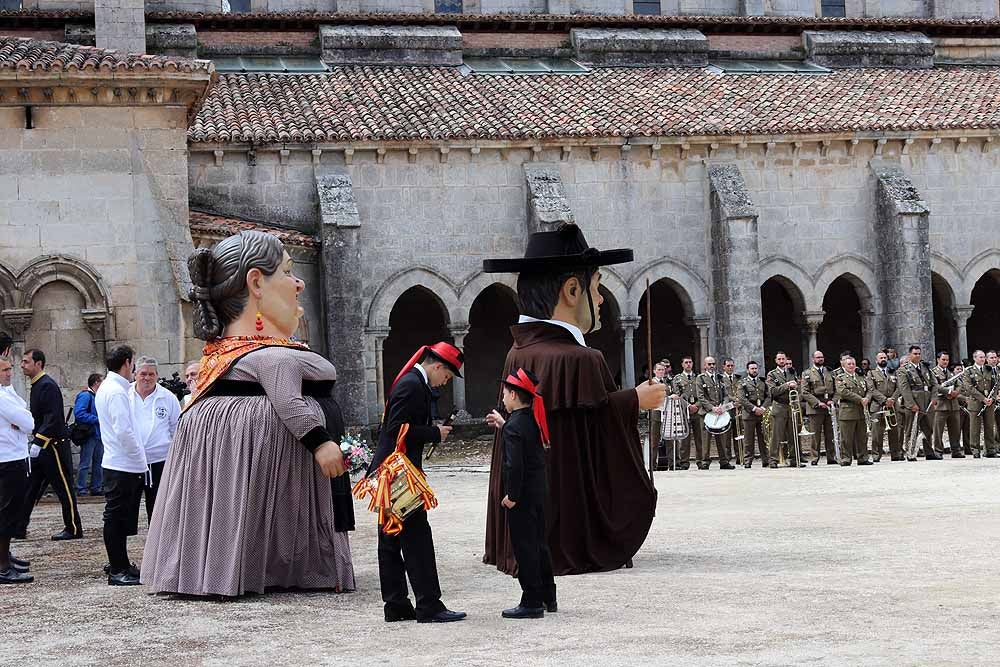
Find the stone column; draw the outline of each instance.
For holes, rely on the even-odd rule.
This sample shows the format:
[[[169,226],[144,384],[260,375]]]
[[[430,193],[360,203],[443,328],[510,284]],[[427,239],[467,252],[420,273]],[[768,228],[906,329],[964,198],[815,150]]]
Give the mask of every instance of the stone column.
[[[378,328],[374,329],[369,329],[366,333],[374,339],[375,360],[376,392],[377,404],[384,407],[386,400],[384,381],[384,364],[383,355],[384,343],[390,332],[389,328]]]
[[[453,386],[453,393],[455,409],[461,412],[466,412],[466,404],[465,381],[462,377],[455,376],[452,382]],[[449,331],[453,338],[453,342],[454,346],[464,353],[464,338],[469,332],[469,327],[468,323],[457,323],[449,326]]]
[[[119,50],[125,52],[142,54],[146,52],[145,9],[144,0],[94,0],[95,24],[95,43],[98,48]]]
[[[957,328],[957,332],[960,360],[964,360],[969,358],[970,352],[968,348],[967,327],[967,322],[974,310],[974,305],[958,305],[954,307],[953,312]]]
[[[861,310],[860,315],[862,338],[862,348],[861,353],[862,357],[867,357],[874,364],[875,350],[875,323],[876,313],[872,310]],[[859,367],[861,359],[857,360]],[[933,346],[929,349],[933,350]]]
[[[33,314],[33,309],[24,308],[24,309],[5,309],[0,314],[4,326],[13,340],[11,351],[11,358],[15,367],[12,376],[12,385],[17,393],[26,400],[28,399],[28,388],[23,374],[19,371],[18,367],[25,348],[24,334],[30,325]]]
[[[697,327],[699,334],[699,347],[695,355],[694,365],[696,374],[701,372],[701,362],[705,356],[709,355],[709,339],[711,320],[710,316],[701,315],[697,315],[687,320],[688,325]]]
[[[628,388],[635,387],[636,385],[634,354],[634,335],[642,319],[637,316],[621,316],[620,321],[624,335],[624,360],[623,387]]]
[[[328,353],[338,372],[337,392],[347,426],[371,423],[366,388],[366,373],[363,351],[365,347],[365,318],[362,294],[361,247],[361,225],[350,176],[345,173],[321,174],[317,172],[315,179],[320,209],[321,226],[321,263],[326,309],[325,318]],[[385,402],[381,397],[375,410],[380,411]],[[382,382],[381,372],[376,381]]]
[[[825,311],[803,311],[802,317],[808,339],[808,348],[803,361],[803,368],[807,367],[811,362],[811,356],[812,352],[816,351],[818,346],[817,337],[818,329],[825,317]],[[823,353],[827,354],[828,350]]]
[[[883,339],[890,341],[900,350],[914,343],[926,350],[933,350],[933,318],[929,239],[929,208],[899,165],[881,161],[872,161],[871,167],[877,179],[875,236],[877,253],[883,259],[877,266],[880,298],[883,317]],[[867,339],[872,341],[871,331]]]
[[[733,357],[739,368],[750,359],[760,359],[763,353],[763,337],[761,311],[757,214],[739,169],[733,163],[708,166],[710,189],[712,260],[712,281],[715,307],[716,353],[721,357]]]

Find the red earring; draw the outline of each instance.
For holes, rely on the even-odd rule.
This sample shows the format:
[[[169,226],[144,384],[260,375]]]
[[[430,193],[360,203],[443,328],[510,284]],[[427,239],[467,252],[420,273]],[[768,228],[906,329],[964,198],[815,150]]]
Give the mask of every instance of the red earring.
[[[258,332],[262,331],[264,327],[263,324],[262,315],[258,309],[256,314],[255,327]]]

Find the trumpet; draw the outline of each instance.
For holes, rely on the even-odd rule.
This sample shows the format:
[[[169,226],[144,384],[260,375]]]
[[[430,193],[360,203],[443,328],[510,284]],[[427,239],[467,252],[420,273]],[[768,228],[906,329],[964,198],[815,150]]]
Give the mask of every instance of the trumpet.
[[[795,466],[798,467],[801,463],[801,447],[800,438],[815,435],[806,429],[800,401],[799,391],[795,389],[790,389],[788,394],[792,425],[792,439],[795,457]]]
[[[743,465],[745,461],[745,437],[743,428],[742,411],[742,405],[737,401],[735,405],[736,419],[734,442],[738,442],[737,456],[739,465]]]

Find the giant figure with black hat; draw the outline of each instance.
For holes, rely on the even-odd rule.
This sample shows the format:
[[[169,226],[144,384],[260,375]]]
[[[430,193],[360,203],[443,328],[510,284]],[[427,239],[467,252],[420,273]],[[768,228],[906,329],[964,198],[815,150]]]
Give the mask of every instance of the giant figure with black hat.
[[[517,292],[521,310],[520,322],[512,327],[514,343],[506,358],[505,375],[520,367],[531,368],[539,378],[538,391],[544,398],[551,440],[547,470],[549,493],[545,510],[548,542],[555,575],[614,570],[626,564],[643,544],[653,517],[657,494],[646,472],[638,433],[639,410],[658,408],[665,399],[665,385],[649,383],[618,391],[602,352],[587,347],[584,336],[600,327],[599,267],[633,261],[632,249],[600,251],[589,246],[577,225],[567,223],[558,230],[532,233],[523,259],[493,259],[484,261],[484,272],[518,272]],[[498,438],[492,456],[484,562],[512,575],[516,566],[509,538],[507,518],[501,508],[503,454]]]
[[[389,622],[415,619],[419,622],[446,622],[463,620],[467,614],[448,610],[441,601],[441,593],[436,567],[432,535],[426,512],[421,508],[407,518],[402,531],[396,535],[388,535],[380,529],[378,537],[378,561],[385,620]],[[440,342],[432,346],[422,346],[399,372],[390,389],[378,443],[367,474],[371,475],[395,449],[398,434],[403,423],[409,425],[405,439],[406,455],[415,467],[421,470],[424,444],[443,442],[451,432],[451,426],[431,425],[431,388],[443,386],[456,375],[460,377],[464,357],[461,351],[449,343]],[[414,591],[416,607],[410,603],[407,587],[407,577]]]

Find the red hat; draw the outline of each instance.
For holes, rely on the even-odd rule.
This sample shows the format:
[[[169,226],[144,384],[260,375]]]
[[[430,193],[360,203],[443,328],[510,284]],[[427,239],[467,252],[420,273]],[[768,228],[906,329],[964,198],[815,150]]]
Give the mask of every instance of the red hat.
[[[431,346],[422,346],[403,367],[394,380],[390,389],[390,393],[403,375],[416,365],[425,354],[429,353],[448,367],[456,376],[461,377],[461,368],[464,362],[464,353],[453,345],[446,342],[439,342]]]
[[[538,390],[539,380],[534,374],[519,367],[515,372],[507,376],[503,383],[507,385],[521,389],[533,395],[532,411],[539,428],[543,445],[547,447],[550,443],[549,433],[544,405],[542,397]]]

